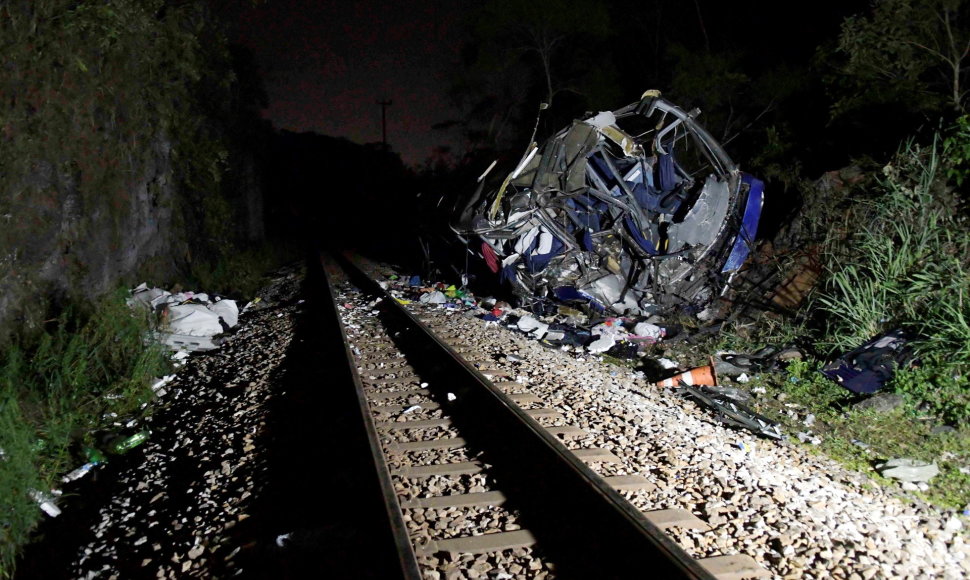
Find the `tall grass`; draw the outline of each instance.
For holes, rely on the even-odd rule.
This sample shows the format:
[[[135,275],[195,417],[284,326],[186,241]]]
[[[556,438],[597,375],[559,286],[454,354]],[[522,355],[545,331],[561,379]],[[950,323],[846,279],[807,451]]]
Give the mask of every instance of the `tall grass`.
[[[0,577],[12,576],[14,559],[43,514],[28,495],[30,489],[48,490],[56,486],[58,477],[83,462],[76,453],[80,446],[94,444],[95,435],[102,429],[110,429],[110,413],[123,417],[137,412],[151,397],[151,378],[163,374],[169,369],[164,352],[158,347],[144,344],[147,322],[134,318],[124,302],[125,293],[119,292],[92,305],[75,305],[67,308],[56,318],[48,322],[42,334],[22,338],[0,355],[0,448],[3,452],[0,462]]]
[[[970,423],[970,399],[967,376],[970,371],[970,238],[965,207],[958,191],[948,182],[951,145],[941,146],[938,138],[926,148],[909,141],[885,169],[877,187],[850,209],[847,218],[850,234],[843,238],[832,238],[827,241],[826,281],[808,307],[823,316],[823,327],[817,345],[830,354],[853,348],[882,332],[901,327],[914,337],[913,345],[922,365],[920,370],[901,373],[894,386],[928,409],[953,422]]]

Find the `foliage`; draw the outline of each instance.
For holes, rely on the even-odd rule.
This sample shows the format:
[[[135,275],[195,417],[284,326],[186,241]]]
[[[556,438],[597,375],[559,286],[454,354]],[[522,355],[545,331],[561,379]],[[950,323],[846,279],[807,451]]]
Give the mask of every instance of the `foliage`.
[[[851,16],[844,21],[836,50],[844,58],[836,81],[841,95],[834,104],[833,113],[838,116],[865,106],[890,103],[902,103],[912,111],[938,112],[946,108],[960,112],[965,110],[967,92],[963,72],[970,49],[970,15],[967,4],[961,0],[880,0],[873,3],[871,14]]]
[[[884,170],[884,176],[876,188],[850,208],[845,221],[853,226],[844,238],[834,234],[829,240],[826,260],[827,280],[808,307],[825,319],[818,344],[827,353],[850,350],[874,336],[895,328],[903,328],[915,338],[912,343],[923,365],[918,381],[900,379],[899,387],[949,421],[970,422],[963,380],[953,379],[970,371],[970,233],[966,226],[966,213],[959,195],[946,181],[947,167],[954,165],[949,153],[936,139],[928,148],[909,142]]]
[[[231,254],[209,262],[201,260],[196,262],[190,273],[190,277],[195,286],[208,292],[226,295],[248,300],[254,298],[256,292],[264,283],[264,278],[267,273],[285,263],[300,258],[295,246],[283,243],[267,244],[238,250]]]
[[[883,413],[852,408],[854,394],[820,374],[821,363],[813,359],[791,362],[785,372],[761,375],[753,379],[767,391],[759,400],[758,407],[781,422],[788,433],[810,431],[822,441],[817,447],[809,445],[810,449],[822,452],[851,468],[866,473],[879,483],[894,485],[892,481],[881,477],[873,470],[873,463],[895,457],[906,457],[938,463],[941,473],[930,482],[928,490],[920,495],[926,500],[946,509],[963,509],[970,501],[970,477],[961,471],[970,459],[970,426],[963,426],[951,432],[933,430],[935,422],[921,420],[921,412],[912,398],[897,409]],[[802,421],[810,413],[817,418],[810,428]],[[784,393],[784,402],[777,400]]]
[[[0,513],[4,523],[0,530],[0,578],[12,574],[14,558],[43,514],[28,495],[29,489],[48,490],[56,486],[58,478],[84,461],[72,460],[73,453],[80,444],[95,444],[94,435],[101,429],[110,429],[108,416],[131,417],[152,397],[151,377],[161,376],[169,367],[163,352],[158,347],[145,345],[146,322],[133,316],[124,302],[124,290],[93,305],[74,304],[49,322],[45,332],[37,336],[23,338],[0,355],[0,447],[3,459],[0,463]]]
[[[956,120],[943,141],[943,145],[950,163],[946,166],[946,176],[959,187],[963,185],[964,181],[970,176],[970,116],[963,115]]]
[[[134,238],[138,213],[157,225],[168,242],[154,244],[170,254],[175,266],[188,266],[180,260],[229,250],[239,237],[232,224],[241,220],[216,220],[214,214],[236,218],[242,204],[234,203],[239,188],[225,178],[231,168],[241,165],[230,142],[244,100],[259,96],[238,84],[232,54],[203,0],[36,0],[29,2],[0,1],[0,50],[5,58],[0,73],[0,219],[6,219],[0,233],[0,283],[11,304],[26,302],[40,265],[57,258],[60,288],[110,284],[97,265],[90,271],[85,262],[91,255],[122,254],[145,243]]]
[[[527,137],[514,130],[517,125],[529,128],[538,104],[543,101],[553,108],[543,115],[550,129],[557,129],[587,108],[614,107],[619,97],[616,91],[615,72],[595,51],[610,33],[610,17],[604,2],[540,0],[534,2],[499,1],[485,3],[469,13],[467,23],[469,34],[464,47],[460,72],[456,73],[451,93],[454,101],[464,112],[462,123],[468,148],[522,148]]]
[[[801,402],[810,401],[813,406],[823,409],[829,409],[852,398],[852,393],[824,376],[819,371],[821,366],[819,362],[813,359],[795,360],[788,363],[787,367],[788,379],[784,390],[796,400]]]

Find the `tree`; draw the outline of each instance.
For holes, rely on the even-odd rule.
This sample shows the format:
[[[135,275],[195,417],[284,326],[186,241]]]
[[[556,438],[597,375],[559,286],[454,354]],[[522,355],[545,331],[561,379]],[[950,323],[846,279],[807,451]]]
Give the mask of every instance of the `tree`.
[[[865,105],[893,103],[902,104],[912,111],[934,113],[949,109],[961,114],[966,108],[965,74],[970,53],[970,14],[964,0],[875,0],[869,15],[855,15],[844,20],[836,51],[845,58],[838,70],[843,75],[837,81],[842,93],[834,107],[835,116]]]
[[[531,118],[540,102],[547,102],[552,108],[544,117],[552,129],[582,112],[588,107],[613,107],[619,99],[614,70],[607,59],[597,52],[611,32],[609,14],[604,1],[562,0],[535,0],[527,3],[514,0],[495,0],[485,3],[468,15],[469,35],[463,50],[462,66],[456,77],[451,95],[463,110],[466,137],[472,147],[502,148],[507,147],[522,148],[521,135],[514,127],[532,128]]]

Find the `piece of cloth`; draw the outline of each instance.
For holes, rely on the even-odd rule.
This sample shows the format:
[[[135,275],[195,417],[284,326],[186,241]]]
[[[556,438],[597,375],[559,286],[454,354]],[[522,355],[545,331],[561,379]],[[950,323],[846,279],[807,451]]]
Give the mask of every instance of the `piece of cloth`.
[[[908,346],[909,339],[902,330],[897,329],[873,339],[833,361],[821,370],[822,374],[851,391],[858,393],[873,393],[879,391],[894,375],[896,367],[909,363],[912,359],[912,349]]]

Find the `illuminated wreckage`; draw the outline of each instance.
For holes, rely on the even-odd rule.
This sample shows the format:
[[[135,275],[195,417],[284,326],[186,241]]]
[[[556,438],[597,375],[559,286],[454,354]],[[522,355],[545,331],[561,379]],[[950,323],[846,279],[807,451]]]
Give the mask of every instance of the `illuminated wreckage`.
[[[637,102],[612,112],[602,112],[574,122],[539,146],[533,143],[510,174],[494,175],[494,162],[478,180],[479,185],[450,226],[483,258],[490,270],[509,283],[526,303],[550,299],[565,303],[584,303],[597,312],[637,316],[666,315],[679,308],[705,318],[705,309],[725,291],[751,251],[765,197],[763,182],[739,171],[717,141],[694,119],[700,111],[686,112],[661,97],[659,91],[649,91]]]

